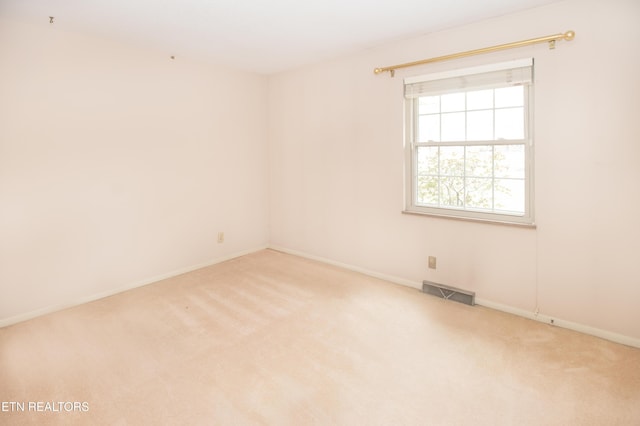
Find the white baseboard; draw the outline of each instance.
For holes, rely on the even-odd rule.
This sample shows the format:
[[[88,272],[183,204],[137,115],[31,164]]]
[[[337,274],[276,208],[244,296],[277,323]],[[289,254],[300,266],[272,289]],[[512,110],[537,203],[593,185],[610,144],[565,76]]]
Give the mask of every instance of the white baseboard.
[[[37,317],[107,297],[133,289],[147,285],[166,279],[219,263],[262,250],[267,249],[267,245],[252,249],[245,250],[213,259],[199,264],[193,265],[135,282],[129,284],[119,288],[79,298],[67,303],[49,306],[0,320],[0,328],[28,320]]]
[[[50,306],[0,320],[0,328],[28,320],[33,318],[104,298],[126,291],[219,263],[269,248],[274,250],[325,263],[401,285],[417,289],[423,288],[421,282],[416,282],[382,273],[372,270],[348,264],[275,245],[270,245],[242,251],[176,270],[140,281],[112,290],[80,298],[68,303]],[[492,309],[504,312],[547,324],[572,330],[636,348],[640,348],[640,339],[635,338],[550,316],[498,303],[480,298],[476,298],[476,304]]]
[[[335,261],[334,260],[297,251],[278,246],[272,245],[268,247],[273,250],[317,261],[364,274],[372,277],[418,289],[422,289],[422,285],[423,284],[381,273],[371,270],[348,264]]]
[[[632,347],[640,348],[640,339],[635,338],[577,323],[522,309],[480,298],[475,299],[476,304],[492,309],[537,321],[543,323],[568,329]],[[375,271],[317,256],[275,245],[272,245],[268,248],[278,251],[321,262],[340,267],[394,283],[418,289],[422,289],[422,283],[409,280],[380,273]]]
[[[476,303],[482,306],[523,317],[550,325],[568,329],[618,343],[633,347],[640,348],[640,339],[638,339],[612,332],[562,319],[543,314],[532,312],[482,299],[476,298]]]

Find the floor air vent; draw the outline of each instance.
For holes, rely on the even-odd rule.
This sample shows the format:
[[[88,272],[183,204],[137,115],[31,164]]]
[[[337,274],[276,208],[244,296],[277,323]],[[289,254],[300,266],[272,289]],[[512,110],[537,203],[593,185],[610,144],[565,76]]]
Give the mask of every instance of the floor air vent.
[[[425,293],[439,297],[448,300],[452,300],[473,306],[475,303],[475,292],[460,289],[424,280],[422,290]]]

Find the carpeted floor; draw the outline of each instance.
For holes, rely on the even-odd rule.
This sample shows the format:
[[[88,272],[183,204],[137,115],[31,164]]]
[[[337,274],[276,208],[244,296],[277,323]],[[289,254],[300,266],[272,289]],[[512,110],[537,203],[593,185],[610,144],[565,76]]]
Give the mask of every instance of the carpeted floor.
[[[483,308],[447,302],[414,290],[327,265],[270,250],[266,250],[111,297],[0,329],[0,424],[213,425],[640,425],[640,350]]]

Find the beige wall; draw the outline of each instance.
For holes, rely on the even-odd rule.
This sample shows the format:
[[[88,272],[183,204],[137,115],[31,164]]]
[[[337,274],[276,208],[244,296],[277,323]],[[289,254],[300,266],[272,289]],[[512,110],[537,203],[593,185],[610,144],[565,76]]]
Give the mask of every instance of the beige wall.
[[[0,24],[0,324],[53,308],[72,304],[244,251],[268,245],[267,176],[267,77],[192,62],[180,57],[172,61],[169,52],[155,52],[135,49],[120,44],[66,32],[58,26],[2,20]],[[221,245],[216,242],[218,231],[225,231],[226,241]]]
[[[270,149],[271,245],[333,261],[419,285],[423,278],[472,290],[486,304],[532,315],[538,307],[541,317],[565,322],[597,334],[627,338],[633,344],[640,344],[640,275],[637,270],[640,253],[640,128],[637,120],[640,109],[640,3],[632,0],[610,2],[573,0],[401,42],[343,59],[281,74],[270,78]],[[535,230],[407,215],[403,215],[403,154],[402,77],[526,57],[535,57],[536,219],[538,226]],[[373,68],[571,30],[578,34],[573,42],[559,42],[555,51],[540,45],[398,71],[393,79],[387,75],[373,76]],[[427,256],[438,256],[438,270],[427,270]]]

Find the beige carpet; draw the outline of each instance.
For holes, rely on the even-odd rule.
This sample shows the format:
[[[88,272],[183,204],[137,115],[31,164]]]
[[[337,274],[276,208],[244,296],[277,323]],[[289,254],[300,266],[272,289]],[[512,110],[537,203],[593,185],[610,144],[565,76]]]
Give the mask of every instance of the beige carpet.
[[[180,425],[640,425],[640,350],[483,308],[444,301],[411,289],[290,255],[267,250],[0,330],[0,425],[39,424]]]

